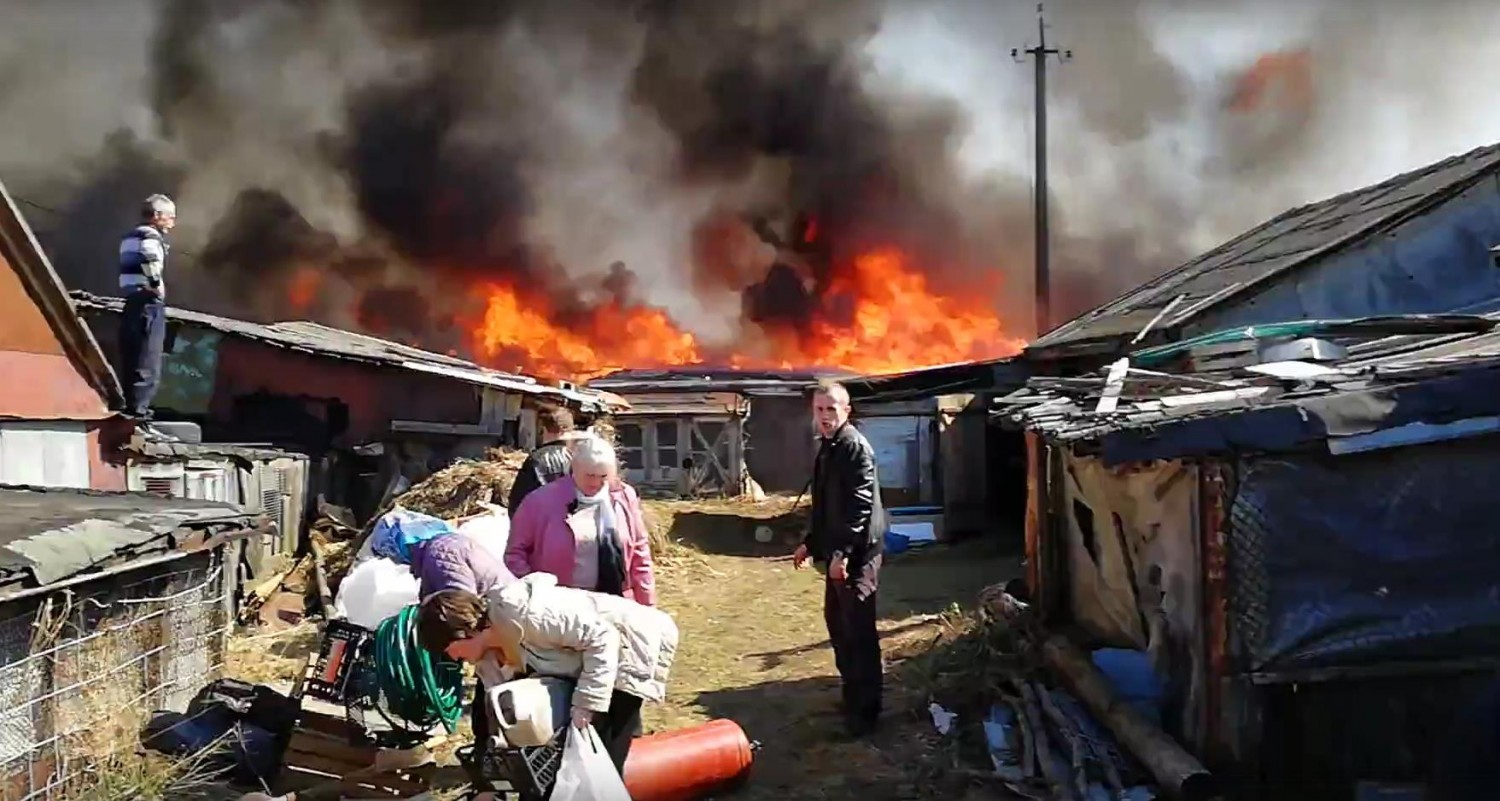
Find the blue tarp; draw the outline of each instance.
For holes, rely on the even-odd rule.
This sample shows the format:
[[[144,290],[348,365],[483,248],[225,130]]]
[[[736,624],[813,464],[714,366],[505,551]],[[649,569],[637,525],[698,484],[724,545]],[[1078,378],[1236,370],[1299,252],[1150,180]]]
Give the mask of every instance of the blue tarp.
[[[1250,670],[1262,672],[1324,666],[1355,666],[1381,662],[1500,655],[1500,529],[1494,484],[1500,472],[1500,449],[1492,437],[1337,457],[1312,455],[1281,459],[1261,458],[1241,462],[1239,487],[1231,511],[1230,565],[1236,633],[1246,649]]]

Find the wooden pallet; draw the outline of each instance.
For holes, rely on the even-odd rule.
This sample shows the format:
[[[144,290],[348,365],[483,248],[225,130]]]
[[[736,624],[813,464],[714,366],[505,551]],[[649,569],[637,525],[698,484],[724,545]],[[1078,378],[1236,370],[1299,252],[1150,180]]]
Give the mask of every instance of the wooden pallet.
[[[354,744],[354,727],[345,719],[305,709],[290,739],[285,752],[280,784],[283,791],[301,790],[338,781],[343,795],[360,798],[407,798],[429,790],[430,765],[381,771],[378,764],[395,755],[370,745]]]
[[[348,798],[410,798],[429,790],[436,767],[429,758],[423,765],[382,769],[385,765],[404,765],[424,761],[415,753],[379,748],[372,744],[361,743],[357,728],[339,707],[302,696],[303,681],[298,681],[292,694],[300,703],[299,719],[285,750],[279,785],[281,791],[305,791],[314,787]],[[315,669],[317,657],[314,653],[304,670],[304,679]],[[446,738],[439,737],[423,746],[429,750]]]

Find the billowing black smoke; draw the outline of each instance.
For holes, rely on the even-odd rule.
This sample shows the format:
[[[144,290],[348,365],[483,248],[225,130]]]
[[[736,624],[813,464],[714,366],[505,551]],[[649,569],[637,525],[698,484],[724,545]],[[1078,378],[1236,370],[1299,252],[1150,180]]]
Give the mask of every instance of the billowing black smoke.
[[[1032,206],[1026,124],[1032,107],[1026,67],[999,56],[981,81],[942,74],[954,43],[1001,55],[1035,37],[1031,12],[980,1],[800,0],[477,0],[465,4],[416,0],[118,0],[112,3],[17,6],[0,38],[0,112],[0,168],[12,191],[52,209],[30,219],[70,284],[100,292],[113,288],[115,243],[145,195],[164,190],[181,200],[172,281],[175,302],[225,314],[270,319],[303,316],[450,347],[482,305],[476,286],[499,281],[562,320],[586,320],[597,303],[662,303],[679,321],[716,323],[735,304],[744,316],[717,333],[729,343],[754,339],[758,327],[805,330],[810,319],[838,322],[848,311],[829,295],[854,253],[891,244],[910,254],[937,292],[972,296],[977,277],[1003,276],[995,306],[1027,334]],[[1343,120],[1298,121],[1274,173],[1257,170],[1256,130],[1238,152],[1219,153],[1214,112],[1192,104],[1238,65],[1231,60],[1189,77],[1145,2],[1057,3],[1063,43],[1078,54],[1055,78],[1055,313],[1075,312],[1172,264],[1202,245],[1203,228],[1220,238],[1280,208],[1327,192],[1307,189],[1339,140]],[[1322,32],[1319,69],[1364,91],[1370,59],[1398,57],[1368,43],[1392,32],[1378,25],[1428,25],[1421,14],[1364,23],[1357,41],[1338,33],[1359,11],[1300,16],[1306,33]],[[879,38],[920,29],[937,18],[948,37],[876,63]],[[1010,126],[1022,131],[991,139],[1014,151],[977,167],[959,156],[974,136]],[[1425,59],[1420,87],[1445,86],[1434,71],[1485,63],[1472,44],[1452,60]],[[1444,22],[1446,43],[1482,26],[1475,10],[1467,22]],[[1326,104],[1345,116],[1380,103]],[[936,83],[891,74],[893,64]]]
[[[123,130],[108,135],[97,152],[80,164],[80,171],[89,177],[54,205],[23,207],[42,244],[72,288],[103,294],[118,293],[117,256],[120,238],[138,223],[137,216],[142,200],[154,192],[176,193],[188,173],[187,166],[162,157],[154,146]]]
[[[530,210],[530,192],[517,168],[524,154],[504,138],[458,139],[457,132],[473,102],[463,91],[472,79],[460,74],[463,66],[456,59],[428,73],[362,88],[351,96],[347,114],[348,138],[342,159],[364,219],[389,240],[395,251],[414,261],[440,268],[483,270],[501,264],[524,266],[526,245],[522,224]]]
[[[724,248],[687,248],[693,284],[704,291],[740,293],[747,322],[802,331],[810,320],[836,318],[840,310],[823,297],[848,254],[875,244],[898,245],[931,269],[934,278],[996,268],[997,232],[1018,233],[1027,208],[1024,187],[985,195],[994,212],[975,214],[950,155],[965,117],[952,103],[875,98],[866,86],[861,48],[878,29],[884,4],[875,0],[806,5],[776,0],[716,3],[511,0],[457,4],[396,0],[344,5],[252,4],[232,0],[161,0],[149,50],[147,96],[160,136],[180,157],[173,176],[146,159],[116,158],[122,169],[90,169],[73,202],[92,219],[114,219],[146,192],[179,189],[183,175],[237,155],[235,118],[256,81],[235,69],[273,70],[279,60],[345,46],[325,34],[354,20],[364,29],[362,47],[383,53],[392,63],[339,86],[333,123],[292,141],[284,156],[347,187],[357,225],[337,235],[314,220],[318,208],[271,184],[216,187],[228,203],[209,221],[185,197],[179,265],[202,275],[179,281],[176,301],[212,310],[270,318],[305,315],[421,338],[441,320],[475,312],[466,290],[478,280],[498,280],[539,298],[563,319],[587,314],[590,303],[645,301],[668,265],[627,263],[604,251],[596,264],[562,264],[554,245],[530,231],[550,144],[572,124],[562,106],[529,78],[537,57],[552,48],[588,51],[579,82],[624,70],[627,99],[638,116],[666,133],[673,152],[668,180],[685,192],[751,184],[748,196],[697,221],[704,237],[717,236],[725,219],[778,221],[782,258],[747,265],[702,255]],[[108,253],[114,227],[82,247],[58,245],[53,255],[74,282],[95,289]],[[357,286],[345,303],[322,280],[316,303],[292,309],[284,301],[309,268]],[[1002,247],[1020,261],[1030,244],[1019,235]],[[797,242],[808,221],[815,221],[818,238]],[[782,177],[765,181],[766,165],[777,165]],[[264,63],[234,58],[237,46]],[[518,54],[529,39],[538,53]],[[70,213],[67,228],[85,223]]]

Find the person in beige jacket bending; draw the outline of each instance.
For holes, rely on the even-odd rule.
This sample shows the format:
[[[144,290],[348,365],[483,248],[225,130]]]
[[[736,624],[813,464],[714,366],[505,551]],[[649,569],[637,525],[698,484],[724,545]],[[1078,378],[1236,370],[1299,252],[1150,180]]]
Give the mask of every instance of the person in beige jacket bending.
[[[668,614],[621,597],[560,586],[555,575],[537,572],[494,589],[483,598],[463,590],[443,590],[422,601],[417,622],[419,642],[425,649],[476,665],[490,654],[513,673],[577,679],[572,701],[572,725],[581,730],[593,724],[621,775],[633,739],[641,733],[641,703],[662,701],[678,641],[678,627]]]

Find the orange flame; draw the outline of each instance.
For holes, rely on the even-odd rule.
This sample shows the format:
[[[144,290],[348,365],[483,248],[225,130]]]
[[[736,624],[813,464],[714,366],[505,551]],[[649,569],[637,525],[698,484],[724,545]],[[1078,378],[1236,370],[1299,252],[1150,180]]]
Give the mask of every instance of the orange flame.
[[[917,367],[1006,356],[1018,352],[1026,342],[1006,335],[1001,321],[984,295],[946,296],[931,292],[925,274],[913,269],[906,255],[896,248],[882,248],[855,257],[851,271],[838,277],[831,287],[832,292],[852,297],[855,301],[852,325],[844,330],[820,319],[815,326],[815,337],[801,360],[813,365],[840,368],[862,374],[894,372]]]
[[[1283,106],[1301,110],[1312,103],[1314,92],[1311,53],[1305,49],[1267,53],[1261,56],[1243,73],[1236,80],[1226,105],[1230,111],[1243,113],[1265,108]]]
[[[620,369],[683,366],[710,362],[742,369],[837,368],[863,374],[894,372],[913,368],[1012,355],[1024,347],[1024,340],[1008,335],[984,292],[950,296],[933,292],[924,273],[914,269],[906,254],[895,248],[881,248],[857,256],[828,288],[832,300],[849,303],[848,324],[838,324],[826,319],[814,319],[808,332],[779,329],[765,332],[773,347],[769,355],[737,351],[706,354],[693,335],[680,329],[662,310],[640,306],[623,306],[613,301],[563,325],[548,305],[501,283],[481,287],[486,312],[472,333],[474,345],[484,362],[512,364],[518,370],[547,377],[585,380]]]
[[[293,274],[288,289],[288,299],[298,313],[307,313],[322,288],[323,274],[314,268],[308,267],[302,267]]]
[[[501,358],[515,358],[523,371],[551,378],[566,377],[581,380],[628,367],[692,364],[700,361],[695,337],[678,329],[661,310],[644,307],[625,308],[613,301],[592,310],[582,326],[565,327],[555,322],[549,307],[533,298],[523,298],[513,287],[491,283],[482,288],[487,301],[481,325],[473,334],[477,350],[491,362]]]

